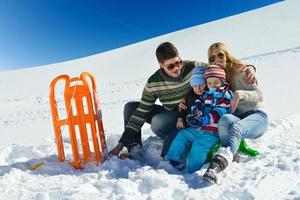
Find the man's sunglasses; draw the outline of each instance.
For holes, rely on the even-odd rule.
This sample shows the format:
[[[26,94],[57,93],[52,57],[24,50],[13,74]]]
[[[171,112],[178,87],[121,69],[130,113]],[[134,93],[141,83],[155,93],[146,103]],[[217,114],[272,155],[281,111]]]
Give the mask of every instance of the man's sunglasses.
[[[166,65],[164,66],[170,71],[172,71],[175,67],[180,66],[184,63],[183,62],[181,59],[173,63]]]
[[[217,54],[217,57],[222,60],[224,59],[225,55],[225,54],[221,52]],[[214,55],[209,57],[209,62],[214,62],[216,58],[216,56]]]

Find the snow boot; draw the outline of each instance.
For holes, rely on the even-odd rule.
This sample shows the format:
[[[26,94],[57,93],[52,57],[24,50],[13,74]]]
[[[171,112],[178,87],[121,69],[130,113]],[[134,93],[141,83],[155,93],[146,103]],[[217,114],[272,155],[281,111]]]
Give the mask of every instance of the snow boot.
[[[131,144],[128,148],[128,152],[131,157],[135,160],[140,161],[142,163],[146,162],[145,161],[145,157],[144,152],[142,145],[137,143],[135,143]]]
[[[218,152],[217,152],[215,156],[211,161],[208,168],[205,173],[204,172],[203,178],[207,181],[214,184],[218,182],[218,178],[217,175],[222,171],[232,162],[233,158],[233,156],[231,152],[229,147],[225,148],[220,148]]]

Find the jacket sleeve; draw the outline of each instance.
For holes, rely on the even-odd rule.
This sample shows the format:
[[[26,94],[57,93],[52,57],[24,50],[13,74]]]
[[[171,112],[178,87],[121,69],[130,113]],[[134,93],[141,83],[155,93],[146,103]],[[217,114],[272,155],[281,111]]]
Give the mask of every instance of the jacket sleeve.
[[[136,132],[140,132],[141,128],[145,122],[148,114],[149,113],[153,110],[155,101],[156,101],[158,97],[157,98],[156,92],[151,90],[148,86],[148,84],[145,85],[140,103],[138,107],[128,122],[126,128],[129,128],[135,130]]]
[[[249,85],[246,81],[246,74],[245,72],[241,72],[239,75],[237,81],[242,86],[238,88],[244,88],[242,89],[238,89],[234,92],[237,93],[239,95],[240,99],[240,100],[244,100],[250,102],[258,102],[263,100],[263,94],[261,90],[258,87],[256,83],[250,84]]]
[[[131,117],[127,124],[124,132],[123,133],[119,142],[123,143],[126,146],[135,141],[136,136],[140,133],[141,129],[141,128],[145,122],[148,114],[153,110],[155,101],[158,98],[155,91],[153,91],[148,87],[148,83],[144,88],[141,100],[138,107]]]

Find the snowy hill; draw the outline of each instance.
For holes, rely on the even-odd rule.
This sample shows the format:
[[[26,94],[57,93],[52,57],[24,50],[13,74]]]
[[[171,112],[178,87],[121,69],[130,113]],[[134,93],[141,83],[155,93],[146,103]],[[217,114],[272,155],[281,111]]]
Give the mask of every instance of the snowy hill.
[[[299,3],[295,0],[287,0],[270,6],[202,25],[194,27],[100,54],[66,62],[26,69],[4,72],[0,72],[0,129],[1,133],[0,148],[0,199],[148,199],[300,199],[300,139],[299,135],[300,123],[300,97],[298,93],[300,85],[299,73],[300,59],[300,24]],[[161,141],[153,136],[148,126],[144,125],[143,136],[147,156],[145,165],[141,166],[138,162],[113,158],[100,166],[89,165],[82,171],[75,170],[66,163],[58,163],[48,99],[50,81],[61,73],[76,77],[83,71],[90,71],[96,78],[102,104],[105,131],[109,148],[115,145],[122,131],[123,124],[122,111],[125,103],[139,98],[146,80],[158,67],[154,52],[159,43],[169,40],[177,46],[183,59],[207,61],[206,51],[212,42],[221,41],[227,44],[236,56],[256,66],[259,83],[265,94],[265,106],[270,116],[270,128],[266,134],[255,142],[249,142],[252,146],[260,150],[262,154],[260,158],[243,163],[235,163],[222,174],[221,184],[205,188],[201,176],[207,166],[193,174],[185,174],[177,171],[161,160],[159,156]],[[41,161],[47,162],[45,166],[31,173],[27,168]]]

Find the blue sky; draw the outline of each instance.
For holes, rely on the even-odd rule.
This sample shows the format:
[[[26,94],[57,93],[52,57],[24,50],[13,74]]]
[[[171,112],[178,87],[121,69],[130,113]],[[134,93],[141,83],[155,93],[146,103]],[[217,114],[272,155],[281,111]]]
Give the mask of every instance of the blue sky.
[[[224,1],[220,0],[188,0],[184,1],[164,0],[105,0],[31,0],[0,0],[0,71],[49,64],[83,57],[106,51],[186,28],[247,11],[278,2],[281,0],[228,0]]]

